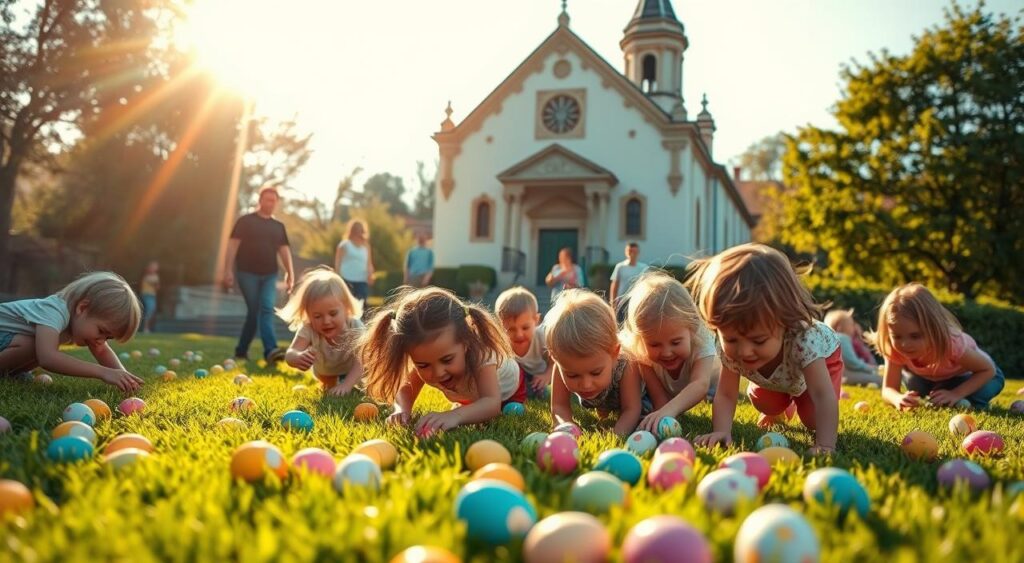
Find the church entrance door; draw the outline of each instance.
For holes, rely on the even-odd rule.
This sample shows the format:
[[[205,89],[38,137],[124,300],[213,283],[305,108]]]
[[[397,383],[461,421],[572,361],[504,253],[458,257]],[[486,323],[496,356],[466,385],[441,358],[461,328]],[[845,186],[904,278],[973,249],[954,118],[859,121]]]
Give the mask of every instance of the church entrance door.
[[[572,249],[575,260],[579,264],[578,229],[540,229],[538,233],[537,274],[537,285],[544,285],[546,276],[558,261],[558,253],[561,248],[568,247]]]

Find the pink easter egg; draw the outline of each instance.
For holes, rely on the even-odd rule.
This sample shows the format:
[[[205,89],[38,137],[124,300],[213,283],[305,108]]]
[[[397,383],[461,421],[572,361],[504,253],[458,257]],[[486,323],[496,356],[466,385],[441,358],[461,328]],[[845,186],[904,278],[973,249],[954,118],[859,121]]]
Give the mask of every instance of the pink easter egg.
[[[295,453],[292,459],[292,467],[298,471],[304,470],[312,474],[317,474],[329,478],[333,478],[335,472],[336,466],[334,458],[329,452],[319,448],[305,448]]]
[[[771,467],[767,460],[763,456],[749,452],[743,452],[729,456],[721,461],[718,468],[730,468],[739,470],[751,478],[755,479],[759,490],[763,490],[767,484],[771,476]]]
[[[657,448],[655,455],[661,455],[671,453],[678,453],[689,459],[692,464],[696,459],[696,453],[692,445],[686,439],[679,437],[673,437],[663,441]]]
[[[685,484],[693,478],[692,462],[681,453],[668,453],[655,457],[648,471],[648,484],[653,488],[659,490],[668,490],[678,485]]]
[[[636,524],[627,534],[622,545],[621,556],[624,563],[672,563],[683,560],[695,563],[710,563],[713,559],[710,545],[702,533],[694,527],[677,516],[662,515],[648,518]]]
[[[141,399],[136,397],[132,397],[124,400],[119,404],[118,409],[123,415],[128,416],[134,414],[142,414],[147,404]]]
[[[572,473],[577,468],[579,459],[579,447],[574,437],[570,434],[562,432],[556,432],[549,435],[538,449],[537,454],[537,463],[546,472],[558,475],[564,475]]]
[[[561,432],[571,434],[577,441],[582,435],[582,430],[579,426],[574,423],[570,422],[564,422],[554,427],[551,433],[556,433]]]
[[[997,455],[1002,453],[1004,448],[1004,442],[1002,438],[999,434],[989,431],[979,430],[971,433],[963,440],[962,447],[967,454],[990,455]]]

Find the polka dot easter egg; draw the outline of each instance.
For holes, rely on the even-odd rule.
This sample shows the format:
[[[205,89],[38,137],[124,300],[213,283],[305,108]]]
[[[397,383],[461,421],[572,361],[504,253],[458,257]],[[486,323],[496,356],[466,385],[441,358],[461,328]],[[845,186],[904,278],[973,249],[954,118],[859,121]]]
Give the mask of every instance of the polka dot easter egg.
[[[658,443],[654,435],[649,432],[643,430],[639,430],[630,435],[626,442],[626,446],[630,451],[639,456],[643,456],[651,452],[657,447]]]
[[[577,468],[579,459],[579,447],[572,435],[566,433],[558,432],[549,435],[537,451],[537,464],[546,472],[557,475],[566,475],[572,473]]]
[[[682,455],[687,458],[692,462],[696,460],[696,453],[691,443],[680,437],[672,437],[659,444],[655,452],[655,456],[670,453],[677,453]]]
[[[759,508],[749,514],[742,524],[736,537],[734,545],[734,561],[817,562],[820,558],[820,543],[813,529],[804,517],[789,506],[780,504],[770,504]]]
[[[758,451],[771,447],[783,447],[788,448],[789,444],[788,439],[784,436],[775,432],[768,432],[759,438],[756,443],[756,447]]]
[[[736,469],[726,468],[712,471],[700,481],[695,492],[707,509],[729,516],[733,514],[738,504],[742,502],[749,502],[757,496],[758,489],[756,480]]]
[[[914,430],[907,434],[903,440],[900,447],[907,457],[916,461],[924,461],[929,462],[935,460],[938,456],[938,444],[935,438],[929,433],[919,430]]]
[[[693,467],[691,462],[680,454],[670,453],[655,457],[648,470],[648,484],[654,489],[663,491],[671,489],[679,485],[684,485],[693,479]]]
[[[749,452],[743,452],[729,456],[719,463],[719,468],[728,468],[735,469],[742,472],[755,480],[758,490],[763,490],[767,484],[771,476],[772,472],[770,463],[764,456]]]

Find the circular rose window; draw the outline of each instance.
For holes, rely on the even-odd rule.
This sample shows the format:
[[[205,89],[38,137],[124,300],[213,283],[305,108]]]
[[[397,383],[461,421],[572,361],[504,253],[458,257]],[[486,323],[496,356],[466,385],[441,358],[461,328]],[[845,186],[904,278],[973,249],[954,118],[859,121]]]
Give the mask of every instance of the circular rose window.
[[[580,105],[576,99],[567,95],[556,95],[547,101],[542,112],[542,120],[545,127],[553,133],[560,134],[566,133],[573,130],[579,123],[581,115]]]

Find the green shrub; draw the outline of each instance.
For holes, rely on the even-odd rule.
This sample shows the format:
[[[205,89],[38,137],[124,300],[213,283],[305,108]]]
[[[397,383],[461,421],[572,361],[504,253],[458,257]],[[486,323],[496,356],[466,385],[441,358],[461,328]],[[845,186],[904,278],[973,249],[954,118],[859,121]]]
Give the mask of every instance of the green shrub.
[[[965,331],[975,339],[981,349],[988,353],[1009,378],[1024,376],[1024,348],[1020,344],[1020,335],[1024,333],[1024,308],[990,299],[967,301],[961,296],[944,291],[934,291],[936,296],[957,318],[963,326]],[[873,331],[877,325],[878,311],[886,296],[893,289],[884,286],[843,282],[810,276],[804,280],[818,302],[831,301],[835,308],[854,308],[856,321]]]
[[[402,285],[404,276],[402,271],[381,271],[379,270],[374,273],[372,285],[371,289],[371,293],[376,296],[386,297],[394,290]]]
[[[606,263],[596,263],[589,266],[587,273],[587,285],[593,292],[608,292],[610,288],[610,276],[614,266]]]
[[[455,293],[458,293],[457,276],[458,272],[458,268],[442,267],[435,268],[435,269],[431,279],[431,285],[446,289]]]
[[[458,268],[456,275],[456,293],[464,297],[469,295],[469,284],[478,281],[483,282],[487,285],[489,290],[495,287],[497,279],[497,273],[495,269],[491,267],[482,265],[463,265]]]

